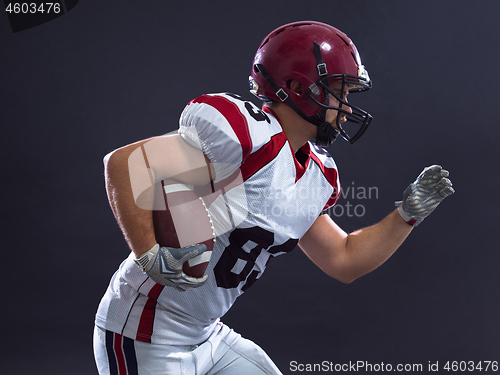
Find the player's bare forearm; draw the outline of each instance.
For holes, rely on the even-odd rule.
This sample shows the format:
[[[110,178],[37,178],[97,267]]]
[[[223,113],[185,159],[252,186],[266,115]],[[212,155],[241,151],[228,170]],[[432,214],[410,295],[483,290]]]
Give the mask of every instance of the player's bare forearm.
[[[351,281],[365,274],[370,272],[385,262],[399,247],[411,232],[413,227],[407,224],[395,210],[383,220],[377,224],[354,232],[349,234],[346,239],[346,262],[348,271],[348,277]]]
[[[328,215],[321,215],[299,243],[300,247],[321,269],[331,276],[343,282],[348,283],[375,269],[387,260],[399,247],[413,228],[405,222],[395,210],[378,224],[347,234],[334,223]]]
[[[132,190],[128,162],[129,156],[139,145],[130,146],[117,150],[111,154],[106,156],[104,160],[106,188],[109,202],[116,219],[129,246],[136,256],[138,257],[153,247],[156,243],[152,221],[152,211],[141,208],[136,204]],[[149,189],[151,196],[153,190]],[[142,197],[147,197],[145,193]]]

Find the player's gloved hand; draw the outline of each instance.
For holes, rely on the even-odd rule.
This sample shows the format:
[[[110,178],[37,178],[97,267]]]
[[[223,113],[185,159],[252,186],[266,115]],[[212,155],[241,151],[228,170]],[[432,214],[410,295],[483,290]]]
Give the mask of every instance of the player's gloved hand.
[[[397,210],[406,222],[411,225],[415,226],[422,222],[438,205],[445,198],[455,192],[451,182],[448,178],[449,172],[443,169],[438,165],[434,165],[426,167],[413,183],[408,186],[403,195],[403,200],[396,202]]]
[[[182,270],[184,262],[201,254],[207,250],[205,244],[199,244],[182,248],[160,247],[157,243],[154,247],[137,259],[135,259],[136,264],[152,279],[156,282],[162,285],[173,287],[180,291],[183,291],[204,285],[209,275],[198,278],[192,277],[185,274]]]

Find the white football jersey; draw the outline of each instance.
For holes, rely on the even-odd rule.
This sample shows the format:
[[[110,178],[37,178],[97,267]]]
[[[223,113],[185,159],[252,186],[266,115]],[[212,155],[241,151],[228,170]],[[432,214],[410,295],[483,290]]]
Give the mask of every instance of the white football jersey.
[[[213,192],[205,197],[213,220],[216,239],[207,272],[209,278],[204,286],[183,292],[155,283],[136,266],[133,253],[124,261],[113,277],[96,315],[96,325],[139,341],[175,345],[194,345],[206,340],[220,319],[234,303],[235,299],[261,277],[270,259],[291,251],[322,211],[334,204],[341,192],[336,165],[328,152],[309,142],[294,155],[285,133],[270,109],[261,110],[251,103],[234,94],[212,94],[202,96],[190,102],[181,115],[179,132],[186,141],[202,150],[215,167]]]

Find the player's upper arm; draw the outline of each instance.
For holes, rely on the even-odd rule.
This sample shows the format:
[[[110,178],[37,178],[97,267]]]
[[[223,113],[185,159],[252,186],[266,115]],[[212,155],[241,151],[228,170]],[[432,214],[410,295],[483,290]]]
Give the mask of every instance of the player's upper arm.
[[[179,134],[174,133],[153,138],[142,144],[140,149],[136,149],[129,157],[129,169],[143,164],[150,169],[152,176],[156,182],[169,178],[173,178],[187,184],[198,185],[207,185],[211,180],[211,174],[209,168],[209,161],[201,150],[187,143]]]
[[[311,260],[328,275],[340,281],[347,283],[352,281],[345,273],[345,259],[347,240],[347,233],[342,230],[328,215],[321,215],[316,220],[311,227],[300,240],[298,245]]]

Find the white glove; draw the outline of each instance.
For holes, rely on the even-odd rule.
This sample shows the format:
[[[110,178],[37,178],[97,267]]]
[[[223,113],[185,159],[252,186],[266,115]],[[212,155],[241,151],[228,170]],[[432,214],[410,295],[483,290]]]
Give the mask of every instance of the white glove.
[[[183,291],[204,285],[209,275],[203,275],[200,279],[186,275],[182,270],[184,262],[201,254],[207,250],[205,244],[199,244],[182,248],[177,248],[161,247],[157,244],[139,258],[134,260],[141,270],[147,274],[152,279],[156,282],[162,285],[173,287],[180,291]]]
[[[451,182],[448,178],[449,172],[443,169],[438,165],[433,165],[424,169],[414,182],[408,186],[403,195],[403,200],[396,202],[397,210],[406,222],[411,225],[415,226],[422,222],[439,204],[445,198],[455,192]]]

